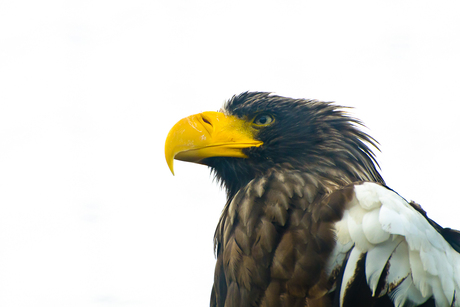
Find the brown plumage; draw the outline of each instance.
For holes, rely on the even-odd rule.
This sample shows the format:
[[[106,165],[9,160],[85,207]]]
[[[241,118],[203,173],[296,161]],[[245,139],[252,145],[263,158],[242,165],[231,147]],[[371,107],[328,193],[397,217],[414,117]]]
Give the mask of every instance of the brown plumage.
[[[313,300],[322,297],[330,289],[330,282],[324,272],[325,262],[335,245],[334,222],[341,219],[346,198],[350,198],[350,192],[339,194],[325,201],[324,196],[329,194],[333,188],[300,171],[285,171],[278,169],[250,182],[245,189],[240,190],[226,205],[215,235],[217,254],[216,276],[211,306],[224,306],[223,299],[229,298],[238,303],[233,305],[227,302],[227,306],[304,306],[306,296]],[[221,280],[225,271],[225,281]]]
[[[227,191],[228,197],[215,233],[216,266],[210,306],[229,307],[244,306],[392,306],[412,301],[421,306],[434,306],[435,298],[441,307],[446,299],[453,306],[458,306],[455,287],[451,296],[448,284],[438,293],[434,282],[438,275],[429,280],[434,297],[420,285],[416,266],[408,276],[397,277],[390,269],[390,261],[398,261],[402,242],[414,250],[411,237],[418,239],[418,234],[408,230],[404,233],[394,232],[383,223],[374,230],[365,223],[378,213],[382,220],[387,218],[386,199],[394,198],[407,208],[397,194],[384,187],[384,182],[377,169],[373,153],[368,145],[375,146],[375,141],[359,129],[360,122],[347,116],[341,108],[332,104],[313,100],[293,99],[259,92],[240,94],[227,102],[221,112],[252,123],[254,139],[264,142],[262,146],[254,146],[241,149],[246,158],[209,155],[198,161],[210,167]],[[412,204],[411,214],[415,214],[414,223],[433,227],[459,252],[459,232],[443,228],[429,219],[419,206]],[[404,294],[399,290],[413,282],[416,291],[427,297],[421,299],[420,295]],[[374,246],[388,252],[387,258],[380,259],[371,252]],[[355,238],[355,219],[358,224],[356,231],[364,231],[368,239]],[[419,247],[423,265],[435,265],[424,260],[423,249]],[[388,195],[381,199],[369,197],[369,193]],[[382,261],[381,268],[375,269],[370,261]],[[375,186],[361,185],[362,182],[375,182]],[[444,253],[457,253],[450,247],[442,247],[450,249]],[[205,123],[215,125],[206,118]],[[386,239],[387,232],[392,239]],[[445,299],[440,293],[447,293]]]

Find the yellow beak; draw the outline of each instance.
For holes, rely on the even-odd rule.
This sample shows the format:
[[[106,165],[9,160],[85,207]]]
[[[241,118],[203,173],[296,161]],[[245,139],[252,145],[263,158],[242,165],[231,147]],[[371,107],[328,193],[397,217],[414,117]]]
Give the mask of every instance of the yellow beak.
[[[173,164],[174,159],[191,162],[200,163],[203,159],[211,157],[225,157],[248,158],[241,149],[260,146],[264,143],[254,139],[255,130],[248,121],[239,118],[235,116],[228,116],[219,112],[205,112],[184,118],[175,124],[168,134],[165,145],[165,155],[167,164],[174,175]]]

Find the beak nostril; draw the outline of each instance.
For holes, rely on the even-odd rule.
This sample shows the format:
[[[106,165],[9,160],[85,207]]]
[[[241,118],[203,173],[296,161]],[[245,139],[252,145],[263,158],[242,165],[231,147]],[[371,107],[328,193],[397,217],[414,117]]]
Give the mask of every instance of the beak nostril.
[[[199,114],[201,115],[200,118],[201,119],[200,121],[205,130],[207,131],[209,135],[212,135],[214,128],[214,127],[209,117],[204,114]]]
[[[202,116],[203,123],[204,122],[207,124],[211,125],[212,127],[212,125],[208,119],[206,117]]]

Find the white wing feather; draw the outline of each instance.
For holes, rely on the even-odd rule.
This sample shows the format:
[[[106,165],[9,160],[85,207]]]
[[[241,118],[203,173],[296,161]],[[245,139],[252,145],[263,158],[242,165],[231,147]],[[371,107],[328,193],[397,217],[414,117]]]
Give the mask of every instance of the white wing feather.
[[[344,286],[340,289],[340,304],[342,307],[347,286],[353,283],[355,275],[355,271],[357,267],[357,263],[361,258],[364,254],[359,250],[360,249],[356,247],[354,248],[353,248],[350,254],[344,271],[343,276],[342,282]]]
[[[357,262],[367,252],[365,270],[367,282],[374,296],[381,296],[387,293],[397,306],[421,304],[433,295],[437,306],[453,306],[460,307],[460,256],[430,224],[427,220],[406,201],[396,193],[380,185],[373,183],[362,183],[354,187],[354,197],[349,203],[344,213],[342,220],[336,223],[337,245],[328,265],[328,273],[341,264],[338,258],[351,250],[342,280],[342,289],[340,289],[340,302],[342,306],[347,287],[353,280]],[[385,268],[387,269],[384,289],[376,293],[378,283]]]

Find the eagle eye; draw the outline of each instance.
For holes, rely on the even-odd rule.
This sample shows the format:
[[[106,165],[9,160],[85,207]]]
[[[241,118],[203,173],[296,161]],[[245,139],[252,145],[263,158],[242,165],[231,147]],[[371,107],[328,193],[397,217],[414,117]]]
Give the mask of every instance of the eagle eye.
[[[254,124],[260,126],[265,126],[269,125],[274,121],[274,117],[268,114],[260,114],[256,116],[253,121]]]

